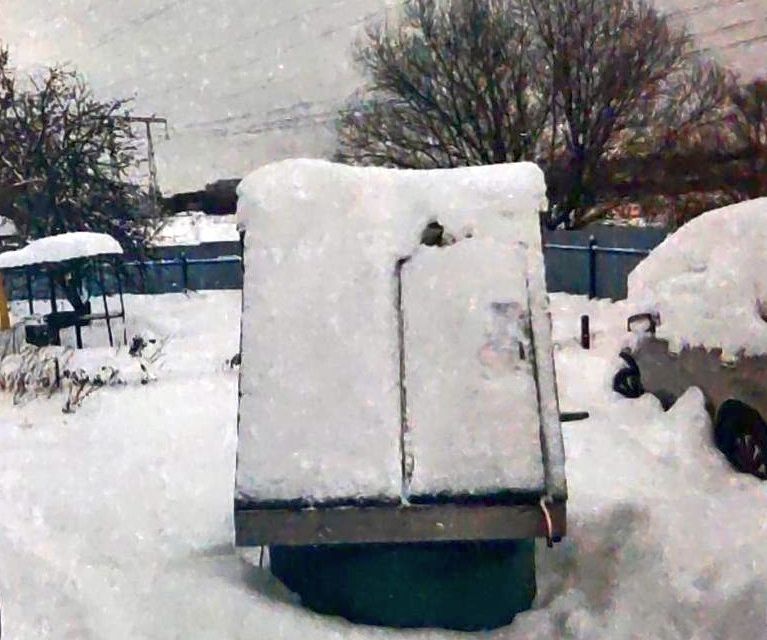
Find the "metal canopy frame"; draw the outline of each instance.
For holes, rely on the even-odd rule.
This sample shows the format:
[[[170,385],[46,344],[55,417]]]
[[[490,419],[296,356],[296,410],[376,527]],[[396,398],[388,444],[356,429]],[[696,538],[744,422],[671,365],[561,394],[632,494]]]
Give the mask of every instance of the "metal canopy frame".
[[[114,336],[111,320],[120,319],[125,323],[125,313],[124,294],[120,269],[115,260],[97,256],[66,260],[54,263],[43,263],[14,268],[8,271],[24,270],[29,310],[30,315],[34,315],[33,272],[44,272],[48,280],[49,296],[51,307],[51,312],[45,316],[46,323],[53,332],[54,344],[60,344],[60,331],[65,328],[74,327],[77,349],[83,348],[82,337],[82,327],[87,326],[93,321],[105,320],[110,347],[114,347]],[[64,265],[75,260],[81,260],[89,262],[94,266],[101,293],[104,309],[104,313],[94,313],[78,314],[74,312],[62,312],[58,310],[54,272],[61,269]],[[107,299],[104,271],[105,264],[111,266],[116,280],[120,306],[118,312],[110,312]],[[123,332],[125,338],[125,326]],[[67,313],[67,317],[62,316]]]

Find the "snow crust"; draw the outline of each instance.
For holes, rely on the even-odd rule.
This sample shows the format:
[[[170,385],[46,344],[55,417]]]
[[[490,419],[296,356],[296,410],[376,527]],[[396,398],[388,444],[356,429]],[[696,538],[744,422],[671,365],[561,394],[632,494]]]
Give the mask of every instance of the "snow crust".
[[[767,353],[767,198],[761,198],[710,211],[687,223],[663,242],[630,274],[628,282],[629,298],[637,311],[658,311],[661,317],[661,325],[657,332],[658,337],[667,339],[672,350],[677,352],[686,347],[700,346],[721,349],[723,359],[732,359],[740,354],[751,355]]]
[[[544,485],[537,392],[535,384],[527,285],[527,251],[523,245],[509,246],[487,238],[466,240],[448,248],[423,247],[403,268],[408,439],[414,465],[410,490],[415,496],[446,492],[480,495],[510,489],[543,491]]]
[[[460,244],[472,239],[492,239],[501,245],[524,241],[542,271],[538,212],[545,204],[545,186],[541,170],[529,163],[437,171],[403,171],[349,167],[316,160],[294,160],[267,165],[243,179],[238,189],[238,225],[246,232],[242,372],[237,484],[240,494],[258,500],[326,500],[366,496],[399,500],[402,491],[400,435],[401,419],[396,264],[419,250],[422,230],[437,219]],[[428,311],[435,317],[441,313],[441,303]]]
[[[70,232],[34,240],[20,249],[0,254],[0,269],[19,267],[37,264],[59,262],[72,259],[105,255],[123,254],[122,249],[117,241],[107,234],[91,232]]]

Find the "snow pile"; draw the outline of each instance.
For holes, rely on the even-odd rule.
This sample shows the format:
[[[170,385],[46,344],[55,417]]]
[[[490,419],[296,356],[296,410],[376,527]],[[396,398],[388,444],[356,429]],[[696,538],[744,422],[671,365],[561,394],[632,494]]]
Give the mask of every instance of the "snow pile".
[[[500,245],[489,238],[462,242],[448,248],[424,247],[402,268],[405,338],[408,439],[414,465],[410,490],[415,495],[429,495],[447,491],[459,494],[486,494],[504,490],[543,491],[544,484],[537,396],[534,374],[528,303],[526,254],[524,247]]]
[[[722,358],[767,353],[767,198],[761,198],[710,211],[686,224],[657,247],[629,276],[629,299],[637,311],[658,311],[662,319],[657,336],[668,340],[672,350],[677,352],[686,347],[703,346],[709,348],[722,348]]]
[[[402,490],[400,441],[401,413],[396,264],[418,252],[422,233],[429,222],[438,221],[460,244],[492,239],[501,246],[526,241],[542,273],[538,212],[545,203],[545,186],[541,171],[532,163],[437,171],[404,171],[349,167],[316,160],[297,160],[271,164],[252,173],[238,187],[238,224],[253,231],[246,234],[242,374],[237,490],[256,500],[322,500],[364,496],[398,500]],[[442,300],[425,310],[436,318],[441,312]],[[430,375],[436,379],[442,372],[433,369]],[[463,265],[471,273],[473,264]]]
[[[155,246],[194,246],[207,243],[218,242],[239,242],[239,233],[237,232],[234,215],[212,216],[199,212],[190,212],[173,216],[162,226],[152,243]]]
[[[0,269],[5,269],[37,264],[59,262],[67,260],[104,255],[123,254],[122,249],[117,241],[107,234],[91,232],[71,232],[42,238],[31,242],[20,249],[0,254]]]
[[[767,531],[765,484],[750,476],[736,473],[713,444],[711,423],[700,390],[689,389],[666,414],[652,395],[631,401],[611,391],[610,379],[617,363],[616,353],[624,338],[627,304],[588,300],[583,297],[552,294],[557,371],[563,410],[588,410],[590,420],[563,424],[570,495],[568,503],[568,537],[552,550],[541,549],[536,559],[539,591],[534,610],[519,617],[512,626],[491,636],[508,640],[533,637],[629,639],[642,638],[717,640],[722,638],[763,637],[767,614],[761,604],[767,597],[767,551],[762,540]],[[592,317],[592,349],[586,351],[578,346],[579,316],[584,312]]]

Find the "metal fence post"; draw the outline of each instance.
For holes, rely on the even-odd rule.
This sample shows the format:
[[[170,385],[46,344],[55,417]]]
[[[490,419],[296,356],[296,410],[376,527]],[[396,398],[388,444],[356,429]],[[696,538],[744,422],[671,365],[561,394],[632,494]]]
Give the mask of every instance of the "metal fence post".
[[[183,291],[186,293],[188,290],[188,263],[187,258],[185,253],[181,253],[180,259],[181,263],[182,271],[182,281]]]
[[[581,344],[582,348],[586,349],[590,349],[591,344],[590,325],[590,319],[588,315],[582,315],[580,320],[581,322]]]
[[[595,298],[597,294],[596,281],[596,259],[597,251],[596,253],[597,241],[593,234],[589,239],[588,247],[589,255],[589,267],[588,271],[589,279],[589,298],[591,299]]]
[[[30,315],[34,315],[33,292],[33,288],[32,277],[31,272],[29,266],[25,270],[25,274],[26,284],[28,299],[29,311]]]

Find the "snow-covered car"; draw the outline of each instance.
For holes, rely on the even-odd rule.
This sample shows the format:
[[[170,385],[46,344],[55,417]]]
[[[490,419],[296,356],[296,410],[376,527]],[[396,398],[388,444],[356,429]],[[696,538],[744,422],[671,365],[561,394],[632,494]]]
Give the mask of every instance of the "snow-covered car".
[[[761,198],[710,211],[685,225],[659,245],[630,275],[628,285],[630,306],[635,313],[628,319],[629,345],[621,355],[627,365],[614,377],[614,389],[632,398],[650,391],[668,406],[690,386],[699,387],[705,395],[707,407],[714,419],[714,438],[717,446],[737,469],[767,480],[767,350],[767,198]]]

